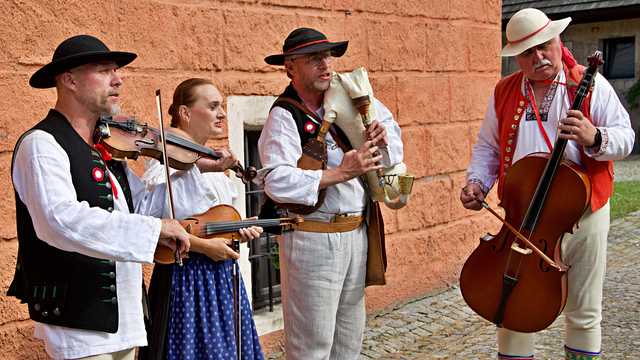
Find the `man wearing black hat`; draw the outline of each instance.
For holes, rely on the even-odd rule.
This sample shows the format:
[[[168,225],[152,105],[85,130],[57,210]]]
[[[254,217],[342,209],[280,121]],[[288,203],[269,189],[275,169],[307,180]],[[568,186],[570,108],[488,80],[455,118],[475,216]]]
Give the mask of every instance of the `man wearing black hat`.
[[[380,147],[385,146],[389,154],[389,165],[402,162],[402,147],[399,128],[388,109],[377,100],[373,101],[377,120],[367,130],[368,141],[359,149],[349,149],[348,141],[333,127],[325,134],[327,169],[298,169],[298,161],[303,153],[303,148],[311,139],[315,139],[322,124],[324,95],[330,84],[333,58],[342,56],[347,48],[347,42],[329,42],[324,34],[312,29],[300,28],[290,33],[284,43],[283,53],[266,57],[265,62],[274,65],[284,65],[291,83],[273,106],[261,134],[259,147],[264,177],[264,189],[269,198],[280,205],[287,204],[291,212],[301,213],[299,205],[316,208],[305,212],[305,221],[295,231],[283,234],[280,255],[286,355],[288,359],[355,359],[359,357],[365,323],[364,291],[367,262],[367,193],[358,177],[366,172],[379,169],[382,156],[375,154]]]
[[[85,34],[64,40],[55,50],[52,61],[37,71],[29,81],[33,88],[57,88],[57,102],[44,119],[21,137],[16,144],[12,166],[12,177],[16,193],[16,213],[19,248],[15,276],[7,294],[27,303],[30,317],[36,321],[35,336],[44,340],[47,353],[57,359],[93,357],[102,353],[101,359],[134,359],[134,348],[147,344],[143,319],[141,262],[151,263],[158,243],[185,251],[202,239],[189,236],[177,221],[135,214],[162,216],[166,200],[164,186],[147,191],[124,163],[110,160],[109,155],[94,143],[93,135],[99,116],[117,113],[122,80],[117,70],[134,60],[136,55],[132,53],[111,51],[97,38]],[[180,173],[172,181],[174,189],[183,202],[176,204],[176,212],[206,211],[210,199],[205,199],[206,190],[199,183],[201,175],[195,166],[191,171]]]

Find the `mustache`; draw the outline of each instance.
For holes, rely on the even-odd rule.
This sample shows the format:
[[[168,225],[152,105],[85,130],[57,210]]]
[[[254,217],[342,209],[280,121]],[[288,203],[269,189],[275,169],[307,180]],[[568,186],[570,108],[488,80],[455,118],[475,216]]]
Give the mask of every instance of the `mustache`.
[[[550,60],[546,59],[542,59],[539,63],[535,65],[535,70],[536,70],[544,66],[548,65],[552,65],[552,62]]]

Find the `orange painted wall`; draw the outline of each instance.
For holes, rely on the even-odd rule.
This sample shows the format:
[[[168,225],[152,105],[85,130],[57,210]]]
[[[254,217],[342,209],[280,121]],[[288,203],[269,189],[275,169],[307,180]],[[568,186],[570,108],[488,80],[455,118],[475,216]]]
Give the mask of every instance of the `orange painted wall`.
[[[375,93],[391,110],[402,127],[406,162],[417,178],[410,206],[397,212],[385,211],[389,265],[388,286],[367,289],[367,309],[371,311],[413,298],[456,281],[461,264],[475,245],[479,234],[497,225],[485,215],[467,212],[459,205],[458,196],[488,96],[499,76],[500,22],[500,0],[244,0],[226,1],[204,0],[36,0],[5,0],[0,3],[0,12],[4,15],[0,30],[0,197],[0,291],[5,294],[13,273],[17,249],[13,193],[10,177],[10,164],[14,143],[19,135],[42,118],[55,101],[55,90],[34,90],[27,85],[29,76],[50,59],[56,45],[69,36],[86,33],[98,36],[113,49],[137,52],[140,57],[124,70],[123,111],[155,122],[154,89],[161,88],[167,102],[178,82],[193,76],[213,78],[226,95],[277,95],[288,82],[281,69],[266,65],[261,59],[281,48],[282,40],[296,26],[316,27],[335,40],[350,39],[348,54],[335,63],[340,71],[363,65],[369,70]],[[25,306],[3,295],[0,299],[0,352],[5,359],[45,359],[41,343],[32,338],[32,327]]]

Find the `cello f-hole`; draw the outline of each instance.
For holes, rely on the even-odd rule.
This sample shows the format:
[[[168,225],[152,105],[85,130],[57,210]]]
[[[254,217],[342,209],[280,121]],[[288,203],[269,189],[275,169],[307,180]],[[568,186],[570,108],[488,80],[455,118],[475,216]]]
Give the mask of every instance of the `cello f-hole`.
[[[545,263],[543,259],[540,259],[539,266],[540,271],[545,272],[549,272],[552,268],[549,264]],[[548,242],[544,239],[540,239],[539,241],[541,244],[540,249],[545,253],[547,253],[548,246]]]

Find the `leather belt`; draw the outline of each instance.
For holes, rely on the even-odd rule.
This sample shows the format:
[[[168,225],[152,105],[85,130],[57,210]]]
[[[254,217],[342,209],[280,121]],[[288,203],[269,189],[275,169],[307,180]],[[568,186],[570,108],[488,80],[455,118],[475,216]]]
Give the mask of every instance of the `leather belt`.
[[[296,230],[308,232],[323,233],[339,233],[352,231],[360,227],[364,219],[364,217],[360,215],[343,215],[339,214],[335,216],[328,222],[313,220],[309,220],[305,219],[303,222],[296,225]]]

